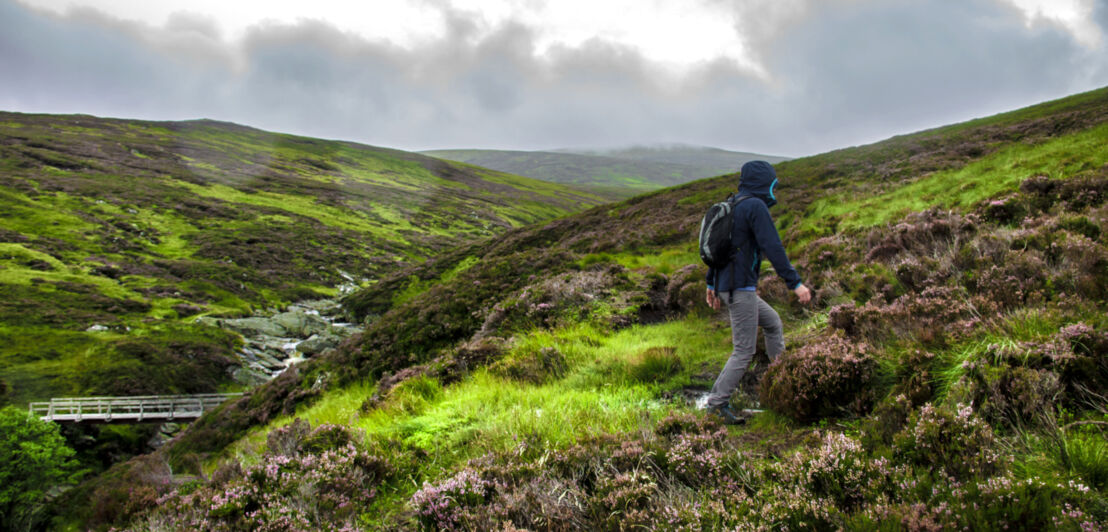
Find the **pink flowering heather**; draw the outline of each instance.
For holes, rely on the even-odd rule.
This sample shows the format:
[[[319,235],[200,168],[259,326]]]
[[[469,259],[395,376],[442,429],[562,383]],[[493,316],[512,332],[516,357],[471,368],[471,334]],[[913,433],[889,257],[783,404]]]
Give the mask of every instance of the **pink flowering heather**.
[[[465,469],[437,484],[424,483],[422,488],[411,497],[409,504],[415,510],[419,523],[427,530],[462,530],[463,513],[467,508],[484,504],[492,494],[494,488],[493,484],[483,479],[473,469]]]
[[[387,463],[358,449],[346,432],[346,444],[339,447],[308,452],[303,443],[314,441],[336,441],[336,433],[347,429],[326,424],[313,431],[304,430],[305,424],[290,428],[285,428],[270,440],[271,448],[284,450],[294,455],[269,452],[255,465],[239,470],[241,474],[202,486],[189,493],[174,491],[158,500],[159,506],[136,528],[155,530],[164,529],[270,531],[328,530],[335,531],[356,530],[359,513],[376,498],[379,484],[393,474]]]
[[[959,404],[952,409],[936,407],[926,403],[918,412],[913,414],[905,429],[894,437],[894,448],[897,458],[909,464],[941,469],[953,477],[961,479],[990,474],[1003,466],[1005,461],[998,451],[991,427],[975,414],[971,406]]]
[[[849,413],[858,414],[868,412],[873,400],[870,385],[876,365],[866,343],[855,343],[837,335],[824,338],[792,352],[787,352],[771,364],[763,377],[760,392],[762,402],[780,412],[800,420],[806,420]]]

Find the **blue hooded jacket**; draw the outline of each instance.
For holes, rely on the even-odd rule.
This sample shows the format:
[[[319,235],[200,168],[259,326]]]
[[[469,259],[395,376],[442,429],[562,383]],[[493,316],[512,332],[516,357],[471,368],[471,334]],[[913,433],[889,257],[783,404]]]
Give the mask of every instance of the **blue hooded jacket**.
[[[769,259],[778,275],[782,277],[791,291],[801,284],[801,278],[789,261],[768,209],[777,203],[773,190],[777,183],[776,173],[772,165],[764,161],[752,161],[744,164],[740,170],[739,195],[752,197],[739,203],[732,210],[733,219],[732,242],[735,249],[731,262],[722,269],[709,268],[706,279],[709,289],[715,289],[717,293],[738,290],[752,291],[756,288],[763,257]]]

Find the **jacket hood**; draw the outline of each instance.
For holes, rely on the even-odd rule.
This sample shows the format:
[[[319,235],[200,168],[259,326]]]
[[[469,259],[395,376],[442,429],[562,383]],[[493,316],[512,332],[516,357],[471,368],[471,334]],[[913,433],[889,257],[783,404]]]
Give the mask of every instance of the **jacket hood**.
[[[738,188],[740,195],[749,195],[763,200],[770,208],[777,203],[774,193],[774,189],[778,182],[775,170],[769,162],[759,160],[747,162],[741,167],[739,184]]]

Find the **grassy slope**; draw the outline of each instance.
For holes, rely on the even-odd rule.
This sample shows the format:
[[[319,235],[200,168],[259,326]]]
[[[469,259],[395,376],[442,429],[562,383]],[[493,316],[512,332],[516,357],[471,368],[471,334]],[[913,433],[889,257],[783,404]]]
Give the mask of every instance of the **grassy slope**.
[[[201,392],[227,385],[226,358],[234,339],[219,331],[192,324],[186,318],[198,313],[240,314],[301,299],[335,294],[338,284],[376,279],[402,265],[434,255],[454,240],[482,238],[599,203],[598,198],[553,184],[393,150],[271,133],[229,124],[207,121],[161,123],[65,116],[0,113],[0,384],[0,401],[19,403],[67,394]],[[93,324],[109,327],[104,332],[85,332]]]
[[[493,454],[467,467],[492,480],[512,476],[518,489],[555,490],[625,521],[657,519],[662,508],[690,512],[694,501],[715,509],[715,480],[682,478],[674,453],[689,442],[675,436],[665,414],[691,410],[677,398],[685,388],[709,388],[729,343],[725,324],[703,312],[701,275],[692,238],[704,207],[733,189],[736,176],[723,176],[649,194],[449,251],[434,261],[398,273],[347,300],[353,313],[371,318],[366,334],[330,359],[315,361],[196,423],[165,455],[180,464],[195,452],[210,459],[259,460],[267,432],[298,416],[316,423],[340,423],[366,433],[365,447],[395,464],[400,473],[363,512],[363,525],[415,525],[407,502],[421,481],[443,482],[473,458]],[[765,279],[761,292],[785,318],[790,351],[817,348],[834,336],[868,344],[876,364],[872,378],[877,429],[864,417],[826,418],[813,424],[792,422],[768,411],[743,429],[733,429],[698,453],[728,452],[750,462],[730,465],[753,473],[740,479],[745,495],[702,527],[734,526],[734,521],[796,515],[801,507],[775,507],[828,497],[840,505],[828,523],[875,526],[871,516],[787,472],[793,453],[819,453],[805,440],[821,425],[866,438],[865,456],[906,460],[897,474],[925,488],[900,493],[925,511],[957,493],[987,509],[962,510],[978,526],[999,526],[985,511],[1039,518],[1082,496],[1043,488],[1033,501],[992,500],[970,476],[969,492],[929,475],[936,463],[915,463],[892,450],[880,433],[905,424],[886,417],[903,393],[910,396],[909,414],[919,417],[922,401],[950,405],[981,389],[965,379],[981,363],[995,375],[1025,374],[1029,353],[1009,359],[999,349],[1025,350],[1054,341],[1060,328],[1079,321],[1105,332],[1108,254],[1101,235],[1108,231],[1103,193],[1108,177],[1102,146],[1108,141],[1108,90],[1100,90],[1024,110],[779,164],[782,185],[775,215],[800,271],[819,293],[811,310],[797,307],[777,279]],[[1105,445],[1079,431],[1062,432],[1040,424],[1104,420],[1106,411],[1075,400],[1056,412],[1051,400],[1031,395],[1039,418],[998,411],[989,398],[970,398],[996,434],[995,446],[1014,461],[999,473],[1007,479],[1083,482],[1094,486],[1086,511],[1108,519],[1104,497]],[[646,489],[649,495],[614,505],[599,486],[609,481]],[[580,514],[551,500],[544,511],[565,511],[588,526],[617,526],[598,514]],[[830,320],[834,304],[865,310],[849,326]],[[1018,184],[1036,175],[1047,175],[1052,192],[1017,191]],[[653,459],[630,466],[619,458],[633,451],[619,442],[642,446]],[[458,503],[477,511],[492,511],[492,495]],[[908,509],[892,506],[889,527]],[[918,500],[933,484],[942,496]],[[1084,463],[1063,449],[1083,449]],[[935,306],[934,294],[954,295]],[[1083,378],[1098,383],[1094,366]]]
[[[614,199],[624,199],[633,195],[661,188],[734,171],[744,162],[765,156],[714,149],[689,147],[656,148],[641,148],[591,153],[566,150],[555,152],[461,149],[457,150],[433,150],[422,153],[444,159],[460,161],[552,182],[582,186]],[[770,161],[777,162],[782,158],[768,157]]]

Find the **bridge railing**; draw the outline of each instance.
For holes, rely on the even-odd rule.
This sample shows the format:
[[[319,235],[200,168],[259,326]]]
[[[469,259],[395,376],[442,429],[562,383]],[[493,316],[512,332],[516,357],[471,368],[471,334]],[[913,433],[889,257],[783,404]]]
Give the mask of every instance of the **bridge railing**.
[[[240,392],[229,394],[206,394],[163,396],[93,397],[78,397],[54,398],[47,402],[34,402],[29,405],[29,413],[44,420],[63,422],[97,421],[102,422],[136,422],[160,420],[191,419],[198,418],[204,411],[212,409],[228,399],[242,395]]]

